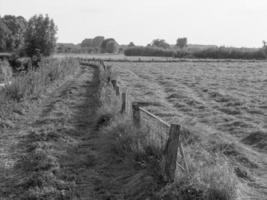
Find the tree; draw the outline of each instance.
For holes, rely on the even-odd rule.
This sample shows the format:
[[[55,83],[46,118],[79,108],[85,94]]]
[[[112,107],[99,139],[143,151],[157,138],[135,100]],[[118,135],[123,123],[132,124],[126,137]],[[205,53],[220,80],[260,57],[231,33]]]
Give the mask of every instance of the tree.
[[[167,43],[166,43],[164,39],[156,39],[152,41],[152,47],[164,48],[165,49],[170,48],[170,45]]]
[[[104,37],[102,36],[96,36],[96,37],[92,39],[90,38],[84,39],[81,43],[81,47],[88,50],[88,51],[93,52],[99,52],[101,49],[102,42],[104,41]]]
[[[12,33],[11,32],[3,21],[1,17],[0,18],[0,51],[6,51],[7,45],[8,36]]]
[[[106,48],[106,52],[109,53],[117,53],[119,50],[119,46],[117,42],[115,41],[109,41],[108,43],[107,41]]]
[[[101,47],[101,45],[105,38],[102,36],[97,36],[94,38],[93,39],[92,43],[93,47],[97,48]]]
[[[134,47],[136,45],[132,42],[131,41],[128,45],[128,47]]]
[[[53,20],[48,17],[48,15],[42,16],[44,15],[35,15],[29,20],[27,28],[25,35],[25,48],[27,55],[32,56],[35,54],[37,49],[39,49],[41,54],[48,56],[53,52],[56,46],[56,38],[57,28]]]
[[[81,43],[81,47],[84,48],[92,47],[93,41],[93,39],[84,39]]]
[[[101,52],[104,53],[117,53],[119,48],[119,46],[117,42],[116,43],[115,39],[111,38],[107,38],[109,39],[106,39],[102,42],[101,47]]]
[[[24,36],[26,29],[27,25],[27,21],[21,16],[16,17],[16,16],[9,15],[5,15],[3,18],[3,21],[10,31],[10,33],[6,41],[6,46],[7,50],[12,51],[20,49],[24,46]]]
[[[178,48],[183,48],[187,46],[187,38],[178,38],[176,44],[176,46],[180,47]]]

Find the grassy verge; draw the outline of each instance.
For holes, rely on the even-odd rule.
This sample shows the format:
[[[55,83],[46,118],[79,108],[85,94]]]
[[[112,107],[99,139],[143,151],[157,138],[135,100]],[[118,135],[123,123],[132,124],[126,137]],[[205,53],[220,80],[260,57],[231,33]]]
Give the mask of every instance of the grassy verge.
[[[72,58],[60,59],[52,59],[48,58],[43,60],[40,64],[39,69],[30,71],[26,73],[22,73],[13,78],[12,83],[1,89],[0,94],[0,118],[4,119],[10,117],[14,111],[22,112],[21,111],[22,104],[28,102],[29,104],[33,101],[38,99],[52,84],[56,84],[67,78],[69,76],[74,75],[78,71],[79,67],[78,61]]]
[[[102,106],[99,110],[97,127],[99,136],[101,137],[103,142],[101,146],[102,148],[103,169],[106,170],[110,168],[114,170],[108,173],[108,177],[114,177],[109,180],[101,179],[101,185],[106,185],[106,187],[102,188],[105,198],[112,197],[130,199],[159,199],[204,200],[231,200],[244,198],[246,195],[241,192],[244,187],[236,175],[230,161],[220,151],[212,151],[209,145],[202,145],[202,138],[188,131],[187,130],[183,141],[185,152],[189,167],[189,173],[187,174],[181,171],[178,166],[174,183],[168,183],[164,181],[161,166],[161,162],[163,155],[162,149],[157,148],[148,138],[149,130],[144,127],[138,129],[133,124],[129,116],[119,114],[119,101],[115,96],[113,90],[110,86],[103,86],[101,94]]]

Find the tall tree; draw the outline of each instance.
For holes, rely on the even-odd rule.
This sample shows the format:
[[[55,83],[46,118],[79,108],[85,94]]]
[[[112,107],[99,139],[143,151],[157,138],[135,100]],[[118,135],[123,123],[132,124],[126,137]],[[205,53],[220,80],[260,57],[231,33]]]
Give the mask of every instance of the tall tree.
[[[176,46],[180,47],[178,48],[183,48],[187,46],[187,38],[178,38],[176,44]]]
[[[88,39],[84,39],[81,43],[81,47],[85,48],[88,47],[92,47],[93,45],[92,46],[93,42],[93,39],[92,39],[86,38]]]
[[[18,16],[18,17],[11,15],[6,15],[3,17],[3,21],[10,31],[10,33],[6,41],[6,49],[12,51],[17,50],[22,48],[24,44],[24,35],[26,30],[27,22],[22,16]]]
[[[105,39],[104,36],[95,36],[97,37],[93,38],[92,45],[94,47],[99,48],[104,40]]]
[[[131,41],[128,45],[128,47],[134,47],[136,45],[132,42]]]
[[[56,46],[56,38],[57,28],[53,20],[49,18],[48,14],[44,16],[42,15],[35,15],[29,20],[27,28],[25,35],[25,48],[27,55],[31,56],[35,54],[38,49],[42,55],[48,56],[53,52]]]
[[[156,39],[152,41],[152,45],[153,47],[157,47],[166,49],[170,47],[170,46],[167,42],[166,43],[164,39]]]
[[[0,18],[0,51],[6,51],[7,47],[7,43],[8,37],[11,33],[11,32],[3,21],[1,17]]]
[[[115,40],[116,39],[111,38],[107,38],[109,39],[106,39],[102,42],[101,47],[101,52],[104,53],[117,53],[119,49],[119,45],[118,44]]]

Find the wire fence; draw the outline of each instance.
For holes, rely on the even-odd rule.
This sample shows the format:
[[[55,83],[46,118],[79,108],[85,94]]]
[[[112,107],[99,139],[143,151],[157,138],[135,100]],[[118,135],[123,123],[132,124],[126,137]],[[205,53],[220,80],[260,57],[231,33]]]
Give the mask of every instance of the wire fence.
[[[112,85],[117,97],[121,100],[121,105],[120,114],[129,114],[132,116],[133,122],[136,127],[141,127],[146,128],[146,137],[151,144],[158,147],[162,150],[163,154],[163,161],[164,165],[163,170],[168,181],[173,181],[175,176],[175,172],[177,165],[178,151],[180,153],[184,166],[178,165],[182,169],[188,174],[188,168],[183,149],[181,142],[181,138],[182,130],[180,124],[169,124],[162,119],[145,109],[141,106],[140,102],[128,102],[127,93],[127,89],[122,89],[118,86],[117,79],[118,78],[114,73],[111,66],[106,66],[103,60],[96,59],[80,59],[80,64],[82,65],[94,67],[98,70],[101,77],[100,80]]]

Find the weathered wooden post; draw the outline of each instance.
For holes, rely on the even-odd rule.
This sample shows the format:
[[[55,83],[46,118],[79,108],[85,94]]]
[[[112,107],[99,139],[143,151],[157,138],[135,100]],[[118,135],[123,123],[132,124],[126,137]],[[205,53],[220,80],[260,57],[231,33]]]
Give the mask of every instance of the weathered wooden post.
[[[111,80],[112,85],[115,91],[117,84],[117,80]]]
[[[126,89],[123,93],[122,91],[122,98],[121,96],[122,100],[121,113],[127,113],[127,91]]]
[[[140,116],[141,118],[140,113],[139,104],[137,102],[133,102],[132,105],[133,118],[133,122],[136,127],[140,127],[140,121],[141,120]]]
[[[164,151],[163,166],[163,171],[164,175],[168,182],[173,182],[175,177],[176,166],[178,149],[180,140],[180,125],[176,124],[171,124],[169,133],[169,137]]]
[[[120,94],[120,87],[116,85],[115,86],[116,97],[117,96],[121,95]]]
[[[106,71],[106,67],[104,62],[103,61],[102,66],[104,70],[105,71]]]
[[[109,83],[112,79],[112,66],[110,65],[109,64],[106,68],[107,73],[109,78],[108,77],[108,81]]]

